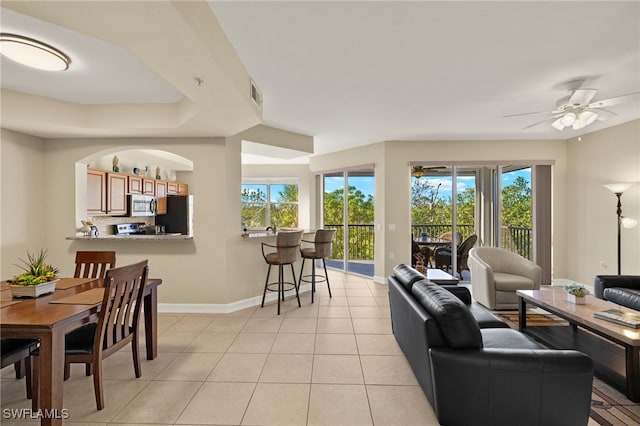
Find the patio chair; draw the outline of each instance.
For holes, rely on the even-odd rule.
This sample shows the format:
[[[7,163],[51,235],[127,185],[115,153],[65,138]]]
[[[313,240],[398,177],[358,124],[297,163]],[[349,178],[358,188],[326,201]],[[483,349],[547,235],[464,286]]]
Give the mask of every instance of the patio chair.
[[[467,261],[470,249],[477,243],[477,235],[474,234],[469,237],[460,244],[457,249],[457,273],[461,279],[462,277],[462,270],[470,270]],[[435,263],[437,268],[447,271],[451,268],[451,259],[452,251],[451,247],[436,247],[434,254]]]

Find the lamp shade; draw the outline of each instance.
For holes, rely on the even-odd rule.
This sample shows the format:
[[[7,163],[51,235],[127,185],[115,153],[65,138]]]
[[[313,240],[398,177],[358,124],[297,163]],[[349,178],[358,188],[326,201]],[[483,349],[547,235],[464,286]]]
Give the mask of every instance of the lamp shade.
[[[562,124],[566,127],[567,126],[571,126],[575,122],[577,117],[575,113],[571,112],[567,112],[561,119]]]
[[[633,184],[634,183],[612,183],[614,184],[610,184],[602,185],[606,188],[615,194],[621,194],[623,193],[630,188]]]

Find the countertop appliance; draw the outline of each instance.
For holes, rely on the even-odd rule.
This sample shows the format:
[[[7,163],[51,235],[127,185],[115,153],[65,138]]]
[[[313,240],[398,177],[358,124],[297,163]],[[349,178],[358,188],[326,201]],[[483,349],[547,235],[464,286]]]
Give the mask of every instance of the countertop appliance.
[[[179,233],[183,235],[193,235],[193,195],[168,195],[166,200],[167,202],[167,214],[155,216],[155,224],[164,227],[166,233]]]
[[[133,217],[150,216],[156,216],[156,197],[151,195],[141,194],[129,194],[128,197],[128,206],[129,216]]]

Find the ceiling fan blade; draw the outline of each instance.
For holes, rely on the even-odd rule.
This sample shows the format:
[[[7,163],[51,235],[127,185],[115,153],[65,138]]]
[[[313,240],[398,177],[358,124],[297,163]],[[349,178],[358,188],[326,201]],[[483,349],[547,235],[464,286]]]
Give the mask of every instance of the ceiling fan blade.
[[[568,102],[569,105],[588,105],[595,95],[597,91],[596,89],[578,89],[573,92]]]
[[[547,118],[543,120],[536,122],[525,127],[520,130],[525,130],[536,126],[540,124],[552,121],[559,117],[555,116],[552,116],[554,117]]]
[[[613,117],[617,116],[617,114],[611,111],[599,108],[588,108],[584,110],[587,111],[591,111],[597,114],[598,114],[598,116],[597,120],[600,121],[604,121]]]
[[[515,114],[507,115],[503,116],[504,118],[522,116],[528,115],[543,114],[552,114],[548,111],[541,111],[539,112],[532,112]]]
[[[636,97],[640,99],[640,91],[632,93],[615,97],[594,102],[588,105],[587,104],[587,108],[600,108],[607,107],[634,100],[633,98]]]

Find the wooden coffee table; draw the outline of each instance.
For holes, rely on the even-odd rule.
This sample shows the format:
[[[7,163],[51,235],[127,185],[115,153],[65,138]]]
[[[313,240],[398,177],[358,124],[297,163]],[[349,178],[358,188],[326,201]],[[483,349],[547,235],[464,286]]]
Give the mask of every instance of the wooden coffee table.
[[[625,393],[632,402],[640,402],[640,329],[632,328],[594,317],[594,313],[614,308],[627,312],[635,312],[630,309],[587,295],[585,305],[574,304],[568,301],[566,292],[562,288],[552,287],[539,290],[517,290],[520,299],[519,310],[519,329],[549,346],[558,349],[576,349],[590,356],[594,362],[595,374],[602,379]],[[570,326],[552,326],[526,327],[526,311],[527,305],[536,306],[568,321]]]

